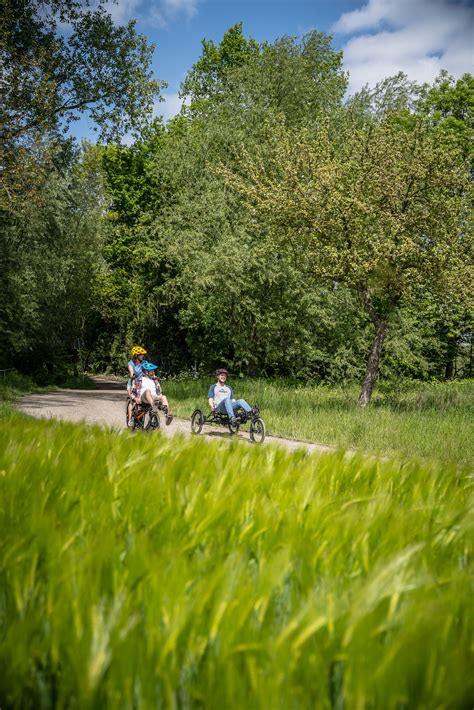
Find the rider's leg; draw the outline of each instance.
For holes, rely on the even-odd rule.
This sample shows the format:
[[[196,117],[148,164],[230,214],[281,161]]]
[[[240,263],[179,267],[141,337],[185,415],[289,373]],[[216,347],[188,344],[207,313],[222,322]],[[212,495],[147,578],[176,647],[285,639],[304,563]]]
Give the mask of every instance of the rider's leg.
[[[129,399],[127,406],[127,422],[130,422],[132,411],[131,389],[131,381],[130,379],[127,383],[127,392]]]
[[[142,394],[141,398],[144,403],[149,404],[152,408],[154,404],[154,398],[150,390],[145,390]]]
[[[170,412],[169,407],[169,403],[167,398],[165,395],[161,394],[161,395],[157,396],[157,400],[162,404],[163,410],[165,414],[165,425],[169,425],[173,419],[174,415]]]
[[[167,397],[165,395],[161,394],[162,395],[158,395],[156,399],[161,403],[163,407],[169,408],[169,405]]]
[[[232,406],[235,412],[238,408],[243,408],[245,412],[248,413],[252,410],[249,404],[243,399],[238,399],[232,403]]]
[[[221,413],[226,413],[230,419],[234,417],[234,412],[230,398],[227,398],[223,400],[217,405],[216,410]]]

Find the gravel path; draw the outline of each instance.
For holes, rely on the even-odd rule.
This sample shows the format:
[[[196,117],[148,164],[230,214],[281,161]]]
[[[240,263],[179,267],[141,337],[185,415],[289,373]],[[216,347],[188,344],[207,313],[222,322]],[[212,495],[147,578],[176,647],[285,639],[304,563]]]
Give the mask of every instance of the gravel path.
[[[16,408],[27,415],[43,418],[55,418],[73,422],[84,422],[88,424],[97,424],[125,430],[125,391],[124,382],[98,376],[94,380],[98,389],[90,390],[64,390],[41,394],[34,394],[23,396],[17,400]],[[248,427],[244,427],[237,435],[232,435],[222,427],[204,426],[201,436],[210,439],[237,439],[250,444]],[[310,451],[329,451],[335,448],[314,443],[307,443],[267,435],[264,445],[271,442],[283,445],[288,449],[305,448]],[[164,426],[164,417],[161,415],[161,430],[167,437],[179,433],[191,437],[190,419],[175,418],[169,427]]]

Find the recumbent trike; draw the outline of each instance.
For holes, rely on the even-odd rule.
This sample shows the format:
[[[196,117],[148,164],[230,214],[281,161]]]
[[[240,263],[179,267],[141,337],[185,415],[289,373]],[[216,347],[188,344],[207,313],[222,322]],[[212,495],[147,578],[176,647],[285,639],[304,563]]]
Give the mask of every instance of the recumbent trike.
[[[215,410],[205,415],[201,409],[196,409],[191,416],[191,430],[193,434],[200,434],[205,424],[216,424],[228,428],[231,434],[238,433],[240,426],[250,421],[250,428],[249,432],[251,441],[255,443],[263,443],[266,434],[266,430],[264,422],[260,416],[260,411],[258,405],[254,405],[248,414],[240,407],[235,413],[235,423],[231,423],[230,419],[226,413],[222,413]]]

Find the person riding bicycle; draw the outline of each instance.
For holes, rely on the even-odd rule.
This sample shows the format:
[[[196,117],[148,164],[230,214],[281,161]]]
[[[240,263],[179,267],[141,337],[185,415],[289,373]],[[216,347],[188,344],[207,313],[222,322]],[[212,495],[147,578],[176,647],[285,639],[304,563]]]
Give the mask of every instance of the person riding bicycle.
[[[211,410],[228,415],[230,424],[234,426],[237,422],[235,415],[237,409],[242,408],[247,415],[251,413],[252,409],[250,405],[243,399],[235,400],[233,388],[226,384],[227,379],[229,372],[224,368],[218,368],[215,373],[217,377],[217,382],[210,386],[208,393],[208,402]]]
[[[140,401],[153,407],[157,401],[162,405],[163,410],[165,414],[165,425],[171,424],[174,416],[169,410],[169,405],[167,397],[161,391],[161,387],[156,374],[158,369],[157,366],[150,362],[144,362],[142,365],[142,373],[140,392]]]
[[[127,408],[127,421],[129,426],[134,425],[131,417],[133,401],[138,402],[140,401],[140,386],[142,375],[142,368],[145,356],[147,352],[142,346],[134,346],[131,350],[131,360],[127,363],[127,367],[129,374],[129,378],[127,384],[127,392],[130,399]]]
[[[139,346],[134,346],[131,350],[131,360],[127,363],[127,367],[129,372],[130,377],[129,381],[127,385],[128,390],[130,386],[134,379],[140,379],[142,375],[142,367],[144,360],[144,356],[148,353],[143,347]]]

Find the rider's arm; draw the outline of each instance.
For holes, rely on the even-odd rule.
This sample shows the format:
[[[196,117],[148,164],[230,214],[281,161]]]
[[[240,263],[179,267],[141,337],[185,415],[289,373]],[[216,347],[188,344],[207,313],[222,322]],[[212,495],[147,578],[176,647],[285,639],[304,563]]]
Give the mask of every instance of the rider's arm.
[[[215,385],[211,385],[208,392],[208,404],[212,411],[214,411],[216,407],[215,408],[214,399]]]
[[[133,369],[132,365],[129,364],[127,365],[130,376],[130,377],[133,381],[134,375],[134,367]]]

